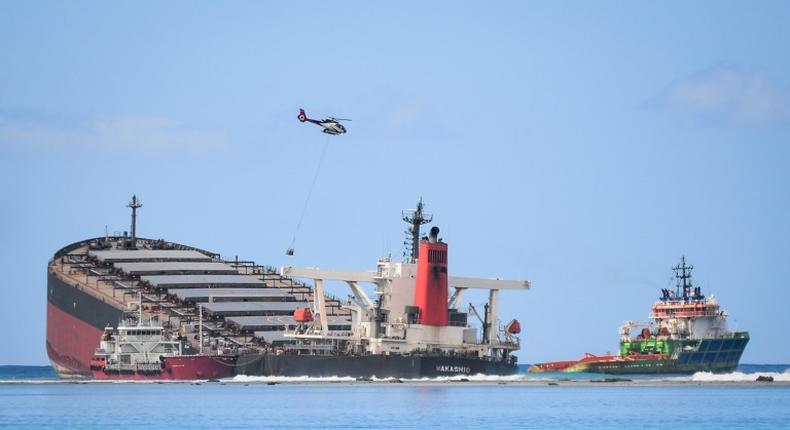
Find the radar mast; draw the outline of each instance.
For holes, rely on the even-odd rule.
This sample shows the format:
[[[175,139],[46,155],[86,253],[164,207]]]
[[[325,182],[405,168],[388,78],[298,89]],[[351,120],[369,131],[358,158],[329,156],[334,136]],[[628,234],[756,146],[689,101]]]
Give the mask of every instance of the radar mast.
[[[415,209],[411,209],[402,211],[402,220],[410,225],[405,231],[406,237],[404,244],[404,258],[408,257],[408,262],[414,264],[419,256],[419,251],[420,229],[422,225],[432,222],[433,215],[422,212],[425,207],[421,196]]]
[[[136,210],[142,206],[142,204],[138,198],[134,194],[132,199],[127,206],[132,209],[131,220],[131,240],[129,246],[132,249],[136,249]]]
[[[677,280],[676,289],[676,297],[682,298],[685,302],[689,299],[690,293],[693,287],[691,281],[693,265],[687,265],[686,263],[685,256],[681,256],[681,263],[673,268]]]

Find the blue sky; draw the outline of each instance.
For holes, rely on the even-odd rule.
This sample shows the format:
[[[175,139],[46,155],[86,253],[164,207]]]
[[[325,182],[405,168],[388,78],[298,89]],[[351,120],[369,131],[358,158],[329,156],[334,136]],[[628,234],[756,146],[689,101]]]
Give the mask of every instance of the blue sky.
[[[0,227],[4,243],[0,250],[0,323],[7,329],[0,364],[44,363],[46,261],[61,247],[84,238],[129,229],[126,203],[133,192],[142,198],[138,230],[142,236],[163,238],[266,263],[370,270],[382,254],[400,255],[403,226],[398,215],[423,195],[450,248],[450,271],[457,275],[530,279],[535,289],[524,294],[506,293],[501,315],[519,318],[524,328],[522,362],[567,358],[616,350],[618,325],[627,320],[644,320],[682,253],[695,265],[698,284],[721,299],[734,327],[752,332],[743,362],[790,363],[790,347],[781,342],[789,323],[790,198],[790,8],[786,2],[715,2],[609,3],[360,2],[210,3],[5,2],[0,4]],[[309,112],[352,118],[347,136],[330,137],[295,119],[300,106]],[[329,145],[292,257],[285,256],[323,146]]]

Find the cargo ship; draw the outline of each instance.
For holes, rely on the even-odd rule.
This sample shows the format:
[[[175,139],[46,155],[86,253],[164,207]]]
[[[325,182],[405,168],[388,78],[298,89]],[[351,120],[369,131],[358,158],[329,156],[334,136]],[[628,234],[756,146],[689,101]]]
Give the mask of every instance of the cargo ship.
[[[213,379],[242,374],[260,376],[348,376],[362,378],[414,378],[479,374],[511,374],[517,371],[520,325],[515,319],[503,324],[499,317],[500,290],[528,291],[530,282],[451,276],[448,272],[448,244],[438,238],[439,230],[433,226],[429,235],[421,236],[419,227],[432,221],[420,201],[416,209],[402,212],[402,219],[408,223],[408,249],[402,262],[383,257],[371,271],[325,270],[314,268],[270,267],[236,257],[229,259],[200,248],[163,240],[136,237],[136,216],[141,202],[134,196],[131,202],[131,231],[78,241],[57,251],[48,265],[46,349],[53,367],[62,378],[135,379]],[[465,290],[482,289],[489,294],[486,304],[461,306]],[[324,281],[341,281],[351,292],[346,299],[335,298],[324,289]],[[128,323],[129,308],[139,312],[136,322]],[[480,321],[479,327],[471,323],[470,314]]]
[[[527,371],[531,373],[558,372],[582,372],[616,374],[648,374],[667,373],[687,374],[702,371],[721,373],[734,371],[749,340],[749,332],[731,332],[727,325],[727,313],[722,309],[713,295],[706,297],[700,287],[693,286],[692,279],[693,266],[687,265],[685,257],[681,257],[680,263],[673,269],[677,281],[675,290],[662,289],[660,299],[654,303],[650,315],[654,322],[648,323],[627,322],[618,330],[621,337],[619,352],[615,354],[596,355],[587,353],[580,359],[533,364]]]

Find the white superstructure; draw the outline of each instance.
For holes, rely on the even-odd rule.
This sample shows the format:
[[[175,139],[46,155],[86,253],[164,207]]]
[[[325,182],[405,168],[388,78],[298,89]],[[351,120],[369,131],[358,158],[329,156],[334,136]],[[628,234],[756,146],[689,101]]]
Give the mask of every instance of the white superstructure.
[[[379,260],[374,271],[350,271],[313,268],[281,267],[281,274],[288,277],[312,279],[315,286],[312,321],[302,325],[294,332],[285,335],[300,340],[302,346],[339,345],[356,354],[402,354],[423,352],[457,354],[478,357],[488,356],[504,358],[521,347],[517,335],[520,330],[518,322],[502,327],[499,318],[499,294],[501,290],[526,290],[530,288],[530,282],[448,276],[446,272],[446,253],[437,264],[427,260],[421,264],[420,258],[430,258],[429,250],[415,262],[392,262],[389,258]],[[351,300],[344,306],[352,312],[352,323],[350,332],[330,332],[327,326],[324,281],[341,281],[347,284],[351,292]],[[472,308],[465,312],[459,312],[459,305],[467,288],[488,290],[488,302],[482,317]],[[429,295],[437,294],[445,302],[436,306],[421,304],[421,300],[415,296],[420,280],[419,271],[424,265],[427,275],[425,289],[429,289]],[[428,312],[446,312],[445,323],[422,323]],[[466,320],[470,312],[478,316],[482,321],[481,333]],[[370,298],[360,284],[372,284],[376,300]],[[432,242],[426,241],[420,242],[421,247],[439,243],[446,251],[446,245],[432,236]],[[453,287],[453,294],[448,297],[448,287]]]

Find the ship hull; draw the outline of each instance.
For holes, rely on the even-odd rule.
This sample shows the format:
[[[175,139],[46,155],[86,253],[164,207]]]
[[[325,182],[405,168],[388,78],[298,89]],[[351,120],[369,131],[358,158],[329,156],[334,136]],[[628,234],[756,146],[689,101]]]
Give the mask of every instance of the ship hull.
[[[90,361],[99,345],[104,326],[117,324],[123,316],[123,311],[112,306],[73,286],[69,285],[56,276],[50,273],[48,277],[46,347],[48,356],[55,370],[61,378],[91,378]]]
[[[355,356],[337,355],[329,356],[284,354],[278,355],[258,350],[244,354],[235,362],[216,363],[205,361],[206,357],[191,355],[163,358],[161,369],[156,362],[148,371],[140,372],[131,369],[122,373],[113,369],[113,362],[106,368],[97,355],[106,327],[115,327],[123,320],[126,306],[125,294],[138,291],[130,275],[120,273],[118,268],[98,261],[89,254],[94,245],[108,245],[100,238],[74,243],[56,252],[48,267],[46,348],[53,367],[61,378],[88,378],[118,380],[174,380],[219,379],[237,374],[249,375],[308,376],[316,377],[345,376],[360,378],[432,378],[445,376],[482,374],[507,375],[517,373],[516,361],[501,362],[480,358],[431,355],[369,355]],[[219,258],[214,254],[181,245],[162,242],[164,249],[194,249],[207,256]],[[111,246],[117,248],[126,238],[114,237]],[[124,280],[123,284],[113,284],[115,275]],[[193,354],[195,350],[184,344],[187,354]]]
[[[669,354],[656,354],[634,355],[626,357],[608,355],[604,356],[598,356],[588,355],[579,360],[542,363],[533,365],[527,370],[531,373],[540,373],[555,372],[572,373],[579,372],[613,374],[690,374],[698,372],[727,373],[735,371],[749,339],[748,333],[737,333],[735,337],[722,339],[704,339],[700,341],[693,341],[695,349],[686,349],[686,344],[691,342],[678,341],[672,347],[674,352]]]
[[[93,378],[99,380],[195,380],[228,378],[235,375],[236,356],[218,355],[194,355],[190,356],[176,356],[163,358],[161,368],[156,371],[143,372],[133,371],[115,371],[103,367],[95,369],[92,374]]]
[[[692,374],[698,372],[727,373],[734,371],[737,367],[737,363],[729,363],[690,365],[679,365],[676,360],[636,360],[632,362],[622,363],[591,363],[584,372],[612,374],[620,375],[625,374]]]
[[[431,356],[379,355],[355,356],[287,355],[263,354],[252,353],[239,356],[237,374],[255,376],[285,376],[379,378],[392,378],[415,379],[448,376],[485,374],[490,375],[510,375],[517,372],[517,365],[513,362],[497,362],[483,359],[459,357]]]

